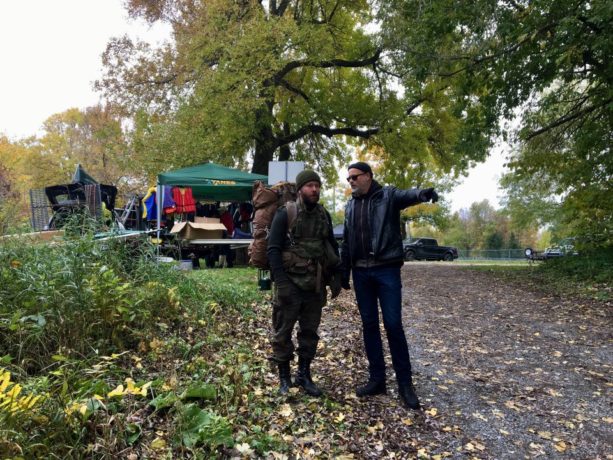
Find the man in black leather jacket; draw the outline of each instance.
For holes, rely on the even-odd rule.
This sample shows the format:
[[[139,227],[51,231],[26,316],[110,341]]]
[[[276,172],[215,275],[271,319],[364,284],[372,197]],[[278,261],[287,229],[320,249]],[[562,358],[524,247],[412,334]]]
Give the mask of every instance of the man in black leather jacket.
[[[365,385],[358,388],[356,392],[360,397],[386,393],[385,364],[379,322],[378,304],[380,305],[401,399],[407,407],[417,410],[420,406],[413,384],[408,346],[402,323],[402,290],[400,270],[404,263],[402,240],[400,229],[400,210],[413,205],[429,201],[436,202],[439,198],[433,188],[402,190],[392,186],[382,186],[374,180],[372,170],[367,163],[357,162],[348,167],[348,180],[352,189],[352,198],[347,204],[345,210],[344,235],[341,253],[343,273],[342,288],[350,289],[349,279],[352,272],[356,297],[362,321],[365,349],[369,364],[369,380]]]

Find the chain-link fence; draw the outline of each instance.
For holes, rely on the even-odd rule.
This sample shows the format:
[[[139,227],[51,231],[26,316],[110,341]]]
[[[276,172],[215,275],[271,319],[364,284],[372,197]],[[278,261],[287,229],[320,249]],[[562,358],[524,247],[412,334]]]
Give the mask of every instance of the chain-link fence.
[[[488,250],[466,249],[458,249],[459,260],[510,260],[525,259],[524,249],[510,249]]]

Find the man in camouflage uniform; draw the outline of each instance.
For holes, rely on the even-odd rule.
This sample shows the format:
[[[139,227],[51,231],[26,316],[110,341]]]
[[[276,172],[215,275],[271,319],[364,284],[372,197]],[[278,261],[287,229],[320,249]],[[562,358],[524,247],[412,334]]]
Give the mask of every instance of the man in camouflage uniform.
[[[298,370],[295,380],[296,385],[301,386],[308,395],[319,396],[323,393],[311,380],[310,365],[315,356],[319,337],[317,333],[326,299],[326,283],[331,284],[332,298],[336,297],[340,291],[340,278],[332,276],[338,264],[338,244],[334,238],[330,215],[319,203],[321,180],[315,171],[305,170],[298,174],[296,180],[297,200],[279,208],[273,219],[269,236],[267,252],[274,282],[273,301],[273,336],[271,341],[273,354],[271,359],[279,366],[280,394],[288,393],[291,383],[290,362],[293,358],[295,348],[291,338],[294,327],[298,321]],[[331,278],[337,281],[330,283]]]

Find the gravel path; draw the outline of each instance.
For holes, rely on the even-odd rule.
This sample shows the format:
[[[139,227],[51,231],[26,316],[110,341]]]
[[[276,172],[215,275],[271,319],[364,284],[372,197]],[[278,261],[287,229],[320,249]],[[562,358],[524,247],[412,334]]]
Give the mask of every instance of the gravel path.
[[[343,429],[330,434],[330,446],[341,442],[355,458],[456,458],[505,459],[538,458],[613,459],[612,364],[612,303],[558,298],[535,292],[457,263],[406,263],[403,269],[404,322],[412,357],[415,386],[424,406],[421,412],[408,411],[399,403],[389,352],[385,358],[388,365],[388,394],[362,400],[355,397],[354,390],[367,376],[359,316],[353,294],[346,291],[325,310],[320,333],[322,338],[314,372],[328,396],[344,411]]]
[[[474,452],[480,457],[517,459],[522,457],[613,458],[612,377],[612,309],[610,303],[563,299],[528,291],[498,280],[490,274],[453,264],[433,263],[409,263],[403,269],[405,318],[416,376],[416,385],[428,407],[435,407],[446,425],[458,432],[445,450],[454,454]]]

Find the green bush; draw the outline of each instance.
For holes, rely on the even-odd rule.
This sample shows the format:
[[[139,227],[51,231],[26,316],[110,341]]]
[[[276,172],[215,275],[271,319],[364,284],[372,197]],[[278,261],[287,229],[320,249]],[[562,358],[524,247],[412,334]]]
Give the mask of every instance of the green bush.
[[[613,279],[613,247],[587,250],[576,256],[567,256],[549,260],[540,266],[539,270],[552,277],[570,278],[577,281],[585,281],[599,283],[610,283]]]
[[[175,314],[180,303],[172,289],[180,282],[180,274],[154,262],[152,248],[145,245],[138,249],[130,249],[124,244],[113,242],[100,243],[86,236],[66,239],[57,245],[33,245],[15,241],[5,241],[0,248],[0,356],[10,355],[16,364],[29,373],[45,368],[52,362],[52,355],[63,354],[82,357],[94,354],[110,354],[136,342],[149,327],[154,318]]]
[[[179,271],[171,264],[156,264],[154,248],[147,243],[131,244],[115,241],[94,241],[91,231],[69,231],[63,240],[48,245],[12,238],[0,240],[0,367],[12,372],[12,382],[23,386],[23,394],[40,398],[33,411],[0,419],[0,458],[20,456],[26,458],[110,458],[130,448],[145,455],[160,455],[165,450],[183,453],[191,451],[217,453],[234,445],[232,419],[238,406],[252,402],[253,376],[255,372],[262,374],[267,363],[261,359],[254,363],[252,344],[246,341],[263,295],[257,288],[254,269]],[[141,423],[142,415],[151,411],[166,427],[168,444],[155,439],[155,433]],[[277,441],[256,433],[239,436],[267,449]]]

